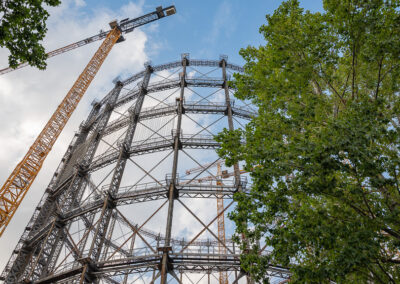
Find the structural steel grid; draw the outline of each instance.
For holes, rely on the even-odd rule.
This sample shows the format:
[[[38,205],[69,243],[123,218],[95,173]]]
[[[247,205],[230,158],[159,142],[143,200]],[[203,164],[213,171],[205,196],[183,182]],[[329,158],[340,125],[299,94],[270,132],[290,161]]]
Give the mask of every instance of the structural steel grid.
[[[253,281],[240,270],[240,250],[230,238],[234,230],[232,222],[225,218],[226,237],[218,230],[217,219],[225,216],[234,207],[233,194],[237,191],[246,191],[250,186],[237,165],[225,169],[233,173],[226,179],[221,179],[213,166],[219,159],[215,151],[220,146],[213,137],[224,128],[232,129],[244,126],[257,112],[249,103],[232,99],[234,90],[229,88],[227,81],[233,72],[243,72],[242,68],[227,61],[227,56],[221,56],[219,60],[191,60],[188,54],[183,54],[180,60],[162,65],[145,64],[144,70],[122,81],[116,79],[114,88],[102,99],[93,103],[89,115],[73,138],[0,278],[6,283],[226,283],[245,283]],[[286,269],[271,265],[267,271],[274,281],[281,281],[290,277]],[[224,200],[223,210],[217,210],[217,199]],[[187,174],[186,169],[200,167],[200,171]],[[269,253],[265,249],[259,252],[263,254]],[[207,176],[214,177],[210,179],[201,178]]]

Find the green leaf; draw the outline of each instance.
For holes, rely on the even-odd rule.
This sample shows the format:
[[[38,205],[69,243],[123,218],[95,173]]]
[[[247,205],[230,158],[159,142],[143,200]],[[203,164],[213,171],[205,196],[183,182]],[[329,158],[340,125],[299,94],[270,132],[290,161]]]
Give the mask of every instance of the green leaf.
[[[14,68],[20,63],[25,62],[40,69],[45,69],[47,56],[41,43],[47,31],[46,25],[46,21],[49,15],[43,6],[45,5],[52,6],[56,6],[62,3],[58,0],[37,0],[33,1],[21,0],[15,0],[11,1],[4,1],[0,6],[0,14],[2,14],[2,18],[0,22],[0,46],[6,48],[10,51],[9,60],[9,65]]]
[[[324,13],[312,13],[301,8],[297,0],[284,1],[273,14],[266,16],[267,23],[259,29],[266,41],[264,46],[243,48],[240,53],[246,62],[244,74],[235,74],[232,84],[237,90],[236,96],[240,99],[249,99],[258,107],[259,113],[243,130],[223,131],[216,137],[222,146],[218,153],[229,165],[243,160],[253,180],[249,194],[236,193],[237,208],[229,216],[236,224],[236,238],[244,252],[241,258],[243,268],[257,281],[268,281],[266,270],[269,264],[283,265],[291,269],[293,283],[400,283],[400,269],[397,262],[400,246],[400,143],[400,55],[400,1],[355,1],[324,0]],[[270,254],[258,254],[258,241],[272,249]]]

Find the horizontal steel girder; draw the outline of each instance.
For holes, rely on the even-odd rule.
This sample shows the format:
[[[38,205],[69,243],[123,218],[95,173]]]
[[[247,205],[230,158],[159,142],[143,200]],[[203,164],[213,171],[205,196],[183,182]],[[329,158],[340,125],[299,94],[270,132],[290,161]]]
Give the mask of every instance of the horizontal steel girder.
[[[223,103],[200,103],[202,104],[194,103],[188,103],[184,104],[184,113],[217,114],[223,114],[226,110],[226,105]],[[177,108],[176,104],[169,104],[165,105],[159,106],[155,108],[153,107],[142,110],[139,116],[139,121],[170,115],[177,114]],[[104,136],[108,135],[122,128],[127,126],[129,123],[129,117],[123,117],[110,122],[104,132]],[[256,113],[249,108],[240,107],[232,107],[233,115],[248,120],[252,118]]]
[[[193,78],[191,79],[186,79],[185,84],[186,87],[198,87],[219,88],[223,88],[223,80],[219,79],[209,78]],[[179,80],[164,80],[153,83],[149,84],[149,85],[146,89],[147,93],[153,93],[161,91],[170,90],[170,89],[179,88],[181,84]],[[135,88],[117,100],[115,107],[118,107],[127,103],[131,101],[137,97],[140,91],[139,89]]]
[[[168,190],[165,185],[161,185],[156,183],[150,183],[146,184],[141,184],[133,187],[131,186],[121,187],[121,191],[114,197],[115,204],[119,206],[148,201],[166,199],[167,197]],[[237,188],[232,184],[221,187],[214,184],[207,185],[206,183],[202,184],[194,183],[192,184],[186,184],[182,186],[178,184],[177,189],[178,187],[179,198],[212,198],[221,197],[225,199],[232,199]],[[104,196],[99,196],[96,198],[88,199],[84,204],[80,204],[78,207],[66,212],[61,216],[59,216],[61,222],[67,222],[86,214],[99,210],[103,206]],[[51,227],[51,223],[55,219],[50,219],[48,224],[45,226],[37,233],[25,241],[27,245],[32,246],[40,241],[46,234]],[[107,193],[107,186],[103,186],[102,190]]]
[[[134,142],[128,150],[126,154],[130,157],[172,149],[174,141],[173,137],[158,137],[156,138],[148,139]],[[183,149],[216,149],[220,147],[219,143],[215,141],[211,135],[193,135],[187,134],[181,136],[181,145]],[[113,148],[94,158],[92,162],[88,167],[88,172],[92,172],[107,166],[117,161],[120,153],[120,148]],[[59,184],[59,186],[52,191],[53,193],[58,192],[66,186],[68,186],[68,182],[74,174],[74,170],[67,175],[63,177]]]
[[[117,194],[114,198],[116,205],[125,205],[153,200],[167,199],[167,188],[159,185],[154,187],[150,187],[146,189],[138,190],[135,189],[124,192],[123,191]],[[181,187],[178,184],[178,193],[180,198],[216,198],[218,195],[225,199],[232,199],[233,195],[236,191],[236,187],[226,187],[221,191],[221,187],[213,186],[194,186],[196,185]],[[104,198],[97,198],[89,201],[77,208],[65,213],[64,216],[63,221],[67,221],[87,213],[101,208]]]
[[[188,66],[196,66],[215,67],[219,67],[220,65],[220,61],[218,60],[190,60],[189,58],[187,67]],[[182,61],[175,61],[165,64],[157,65],[152,67],[155,73],[156,72],[171,69],[177,68],[182,66]],[[123,85],[127,85],[140,79],[144,76],[145,72],[146,71],[142,71],[138,73],[123,81]],[[244,70],[243,68],[237,65],[228,63],[226,66],[227,69],[238,72],[243,72]],[[105,98],[101,101],[106,100],[106,98]]]
[[[226,110],[226,105],[222,103],[200,103],[202,104],[194,103],[191,104],[187,103],[183,106],[185,113],[218,114],[223,114]],[[144,109],[141,112],[139,116],[139,122],[147,119],[151,119],[163,116],[177,114],[177,106],[174,104],[165,105]],[[123,117],[110,122],[104,132],[104,136],[108,135],[128,125],[129,123],[129,117]],[[233,115],[245,119],[249,119],[256,114],[250,108],[238,107],[232,107]]]
[[[130,157],[144,154],[157,152],[165,150],[172,149],[174,145],[174,141],[173,137],[158,137],[156,138],[148,139],[141,141],[137,141],[132,144],[127,152]],[[195,136],[187,134],[188,135],[182,135],[181,140],[182,148],[193,149],[217,149],[221,145],[213,139],[213,136],[209,135],[195,135]],[[95,157],[89,167],[89,172],[97,170],[115,162],[118,158],[121,149],[112,149],[99,156]]]
[[[174,270],[191,273],[204,273],[204,271],[214,272],[227,271],[240,271],[240,255],[223,255],[208,253],[209,254],[193,253],[171,253],[170,256],[171,263],[173,266]],[[127,271],[142,273],[158,269],[158,266],[161,260],[162,254],[149,254],[147,255],[135,256],[110,260],[106,261],[98,262],[96,270],[93,274],[100,278],[104,276],[108,276],[112,272],[114,276]],[[57,281],[68,279],[68,278],[73,279],[75,275],[81,273],[83,267],[78,267],[65,270],[56,274],[47,277],[34,283],[51,283]],[[290,279],[290,274],[287,269],[277,266],[271,266],[268,267],[268,275],[272,277],[277,277],[285,279]]]

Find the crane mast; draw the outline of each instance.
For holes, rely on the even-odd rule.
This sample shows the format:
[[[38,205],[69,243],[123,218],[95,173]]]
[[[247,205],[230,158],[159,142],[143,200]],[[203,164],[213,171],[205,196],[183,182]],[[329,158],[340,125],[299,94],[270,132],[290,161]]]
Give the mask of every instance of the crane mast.
[[[223,188],[222,187],[222,178],[221,163],[217,163],[217,184],[218,188],[217,193],[217,213],[218,237],[222,242],[222,244],[219,241],[218,245],[219,253],[223,255],[226,255],[227,251],[225,246],[223,244],[226,244],[225,230],[224,213],[223,215],[224,208],[224,204],[222,192]],[[228,284],[228,276],[227,271],[220,271],[219,278],[219,283],[222,284]]]
[[[225,228],[225,221],[223,212],[224,210],[224,204],[222,191],[223,189],[223,184],[222,180],[236,174],[234,172],[222,171],[220,167],[224,164],[224,160],[218,159],[217,161],[210,163],[201,165],[197,167],[186,170],[186,175],[193,174],[199,172],[204,172],[205,169],[209,169],[216,166],[217,168],[217,175],[215,176],[212,175],[198,178],[193,180],[200,183],[206,181],[212,181],[216,180],[216,183],[218,187],[217,194],[217,218],[218,238],[223,243],[218,243],[218,250],[221,255],[226,255],[227,251],[225,245],[222,245],[226,243]],[[219,276],[219,284],[228,284],[228,276],[227,271],[220,271]],[[239,171],[240,174],[247,173],[243,169]],[[184,182],[180,184],[184,184]]]
[[[39,172],[42,166],[44,161],[58,137],[92,81],[109,53],[116,42],[123,40],[122,34],[133,31],[137,27],[175,13],[175,7],[171,6],[166,8],[158,7],[156,11],[131,20],[127,19],[123,20],[118,24],[116,20],[110,23],[112,29],[106,33],[100,33],[99,35],[89,38],[93,41],[106,37],[74,84],[62,101],[28,151],[21,161],[12,172],[0,190],[0,236],[2,235]],[[54,51],[54,56],[83,45],[82,41]]]

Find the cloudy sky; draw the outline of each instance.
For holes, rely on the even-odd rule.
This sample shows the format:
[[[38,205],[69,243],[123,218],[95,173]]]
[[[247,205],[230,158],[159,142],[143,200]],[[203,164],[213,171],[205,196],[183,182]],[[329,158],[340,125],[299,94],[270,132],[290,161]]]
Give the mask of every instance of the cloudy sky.
[[[143,69],[143,63],[150,60],[155,64],[178,60],[181,53],[189,52],[191,58],[216,59],[221,54],[227,54],[231,63],[244,64],[238,53],[240,48],[250,45],[258,45],[263,43],[262,37],[258,33],[259,26],[265,22],[265,14],[273,12],[279,5],[281,1],[273,0],[257,0],[247,1],[233,0],[217,1],[207,0],[203,1],[185,0],[168,1],[162,0],[156,1],[62,0],[62,5],[49,10],[51,15],[48,21],[48,33],[44,42],[45,47],[49,51],[96,34],[100,29],[107,30],[109,22],[114,19],[133,18],[152,11],[159,5],[167,6],[174,4],[177,9],[177,14],[136,30],[126,36],[126,41],[115,46],[103,65],[48,157],[41,171],[0,241],[0,271],[2,271],[10,255],[61,158],[80,123],[87,115],[92,101],[97,97],[101,97],[112,88],[112,80],[118,76],[125,78]],[[47,70],[41,71],[28,67],[0,76],[0,180],[2,184],[27,150],[100,44],[97,42],[48,60]],[[312,10],[320,10],[322,5],[319,1],[301,1],[303,7]],[[7,66],[8,51],[0,48],[0,69]]]

